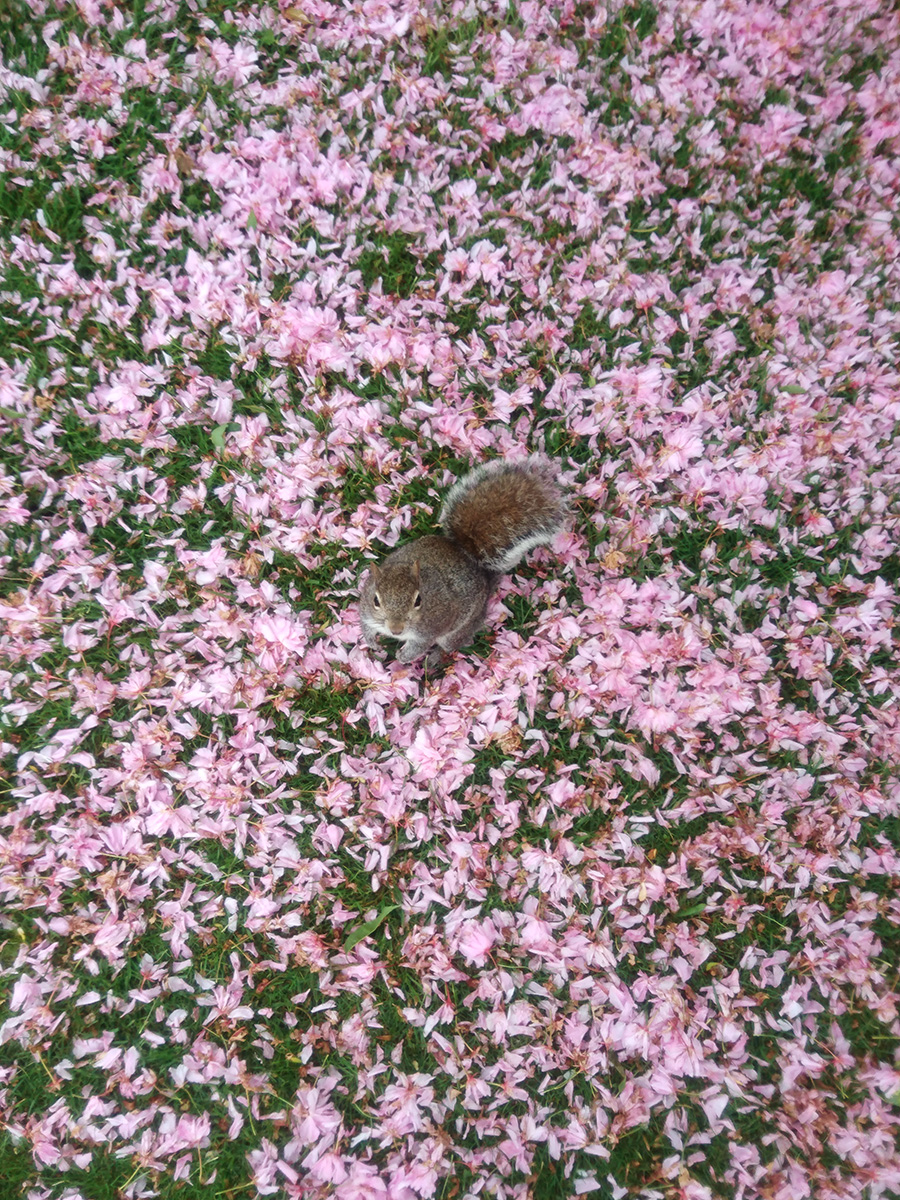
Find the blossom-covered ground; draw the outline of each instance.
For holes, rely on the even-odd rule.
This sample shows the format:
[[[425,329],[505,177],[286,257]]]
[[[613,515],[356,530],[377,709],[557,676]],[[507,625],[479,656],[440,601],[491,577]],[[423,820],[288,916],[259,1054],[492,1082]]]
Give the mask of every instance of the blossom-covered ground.
[[[29,1200],[252,1197],[370,1200],[598,1197],[875,1200],[899,1189],[900,676],[896,652],[900,486],[900,15],[882,0],[645,0],[636,4],[383,0],[224,4],[216,0],[3,0],[0,84],[0,562],[2,569],[0,840],[0,1178]],[[501,585],[488,628],[439,675],[371,655],[360,643],[355,596],[364,565],[407,537],[433,530],[442,492],[470,463],[538,449],[555,456],[573,496],[573,527]]]

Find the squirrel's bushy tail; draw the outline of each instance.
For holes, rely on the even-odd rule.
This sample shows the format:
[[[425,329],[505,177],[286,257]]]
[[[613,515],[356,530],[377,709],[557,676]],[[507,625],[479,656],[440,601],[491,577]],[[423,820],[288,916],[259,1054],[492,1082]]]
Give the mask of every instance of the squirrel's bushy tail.
[[[499,573],[509,571],[532,547],[550,542],[563,526],[567,513],[567,504],[559,483],[555,466],[539,454],[517,461],[499,460],[482,465],[454,485],[448,493],[441,516],[441,522],[446,534],[486,570]]]

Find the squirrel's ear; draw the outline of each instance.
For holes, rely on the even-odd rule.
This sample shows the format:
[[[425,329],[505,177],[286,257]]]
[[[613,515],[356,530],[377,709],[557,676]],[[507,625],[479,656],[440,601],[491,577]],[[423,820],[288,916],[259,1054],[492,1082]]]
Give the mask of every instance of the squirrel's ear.
[[[417,587],[420,582],[420,571],[419,560],[415,559],[413,565],[413,579]]]
[[[380,576],[380,572],[378,566],[374,562],[369,564],[369,569],[373,582],[377,585]]]

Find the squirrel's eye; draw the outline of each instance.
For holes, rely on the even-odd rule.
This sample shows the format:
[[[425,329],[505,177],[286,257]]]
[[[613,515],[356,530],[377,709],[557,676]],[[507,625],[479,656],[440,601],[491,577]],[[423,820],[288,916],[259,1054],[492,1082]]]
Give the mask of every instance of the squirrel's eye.
[[[381,608],[380,599],[378,593],[373,594],[373,608]]]
[[[417,608],[421,607],[421,594],[417,593],[414,600],[414,607]]]

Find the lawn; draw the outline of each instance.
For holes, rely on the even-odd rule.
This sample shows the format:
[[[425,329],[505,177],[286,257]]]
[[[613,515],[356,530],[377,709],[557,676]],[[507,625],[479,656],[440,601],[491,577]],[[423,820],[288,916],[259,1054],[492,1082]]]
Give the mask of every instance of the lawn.
[[[467,1],[0,0],[0,1171],[4,1200],[476,1200],[875,1200],[900,1194],[900,670],[897,651],[900,540],[900,12],[882,0]],[[474,463],[537,452],[553,457],[571,498],[571,526],[502,581],[476,642],[434,671],[371,652],[361,640],[356,597],[366,566],[408,538],[434,532],[445,490]]]

